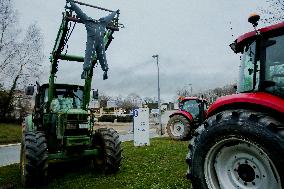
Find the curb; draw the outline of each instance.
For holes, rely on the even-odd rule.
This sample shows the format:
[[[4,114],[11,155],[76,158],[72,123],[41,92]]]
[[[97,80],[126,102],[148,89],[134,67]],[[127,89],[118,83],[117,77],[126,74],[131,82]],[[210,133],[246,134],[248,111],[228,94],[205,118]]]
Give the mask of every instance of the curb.
[[[17,146],[21,144],[22,143],[16,143],[14,144],[10,144],[4,145],[0,145],[0,148],[5,147]]]

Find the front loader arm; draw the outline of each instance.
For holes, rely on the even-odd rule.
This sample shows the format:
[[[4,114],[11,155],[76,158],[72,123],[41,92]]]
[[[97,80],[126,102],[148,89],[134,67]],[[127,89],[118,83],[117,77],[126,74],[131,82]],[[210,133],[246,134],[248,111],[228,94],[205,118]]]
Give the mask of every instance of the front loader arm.
[[[84,57],[81,56],[71,55],[64,53],[63,52],[65,46],[69,37],[67,35],[70,30],[68,27],[69,22],[82,23],[82,21],[72,16],[72,12],[70,11],[71,12],[66,11],[63,15],[62,22],[60,26],[50,58],[51,66],[51,68],[49,80],[48,99],[47,108],[49,111],[50,104],[54,97],[55,91],[54,93],[55,88],[54,87],[56,74],[57,72],[59,60],[75,61],[80,62],[84,62]],[[84,92],[83,96],[84,96],[82,105],[82,109],[86,110],[90,100],[91,85],[92,81],[93,73],[93,69],[91,69],[88,73],[86,80],[85,78]],[[104,37],[104,41],[105,49],[107,49],[111,42],[113,38],[113,35],[114,31],[119,31],[118,26],[114,27],[115,25],[114,26],[113,24],[108,27]],[[97,59],[96,55],[92,56],[94,57],[92,64],[92,68],[96,65],[97,61]]]
[[[65,18],[70,14],[68,12],[64,12],[66,13],[63,13],[63,18],[58,32],[57,35],[53,49],[50,57],[51,67],[50,75],[49,79],[48,98],[48,108],[49,110],[50,103],[52,100],[54,96],[54,89],[55,77],[57,72],[58,66],[58,60],[60,59],[60,55],[62,52],[64,48],[66,41],[65,41],[68,30],[68,22]]]

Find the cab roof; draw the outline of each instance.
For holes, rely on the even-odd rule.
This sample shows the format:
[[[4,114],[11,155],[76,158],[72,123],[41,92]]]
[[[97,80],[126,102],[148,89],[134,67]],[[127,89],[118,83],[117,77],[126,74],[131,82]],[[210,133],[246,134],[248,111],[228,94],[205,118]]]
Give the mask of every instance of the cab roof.
[[[192,100],[206,100],[206,101],[208,100],[197,97],[194,96],[190,97],[179,97],[179,101],[183,101]]]
[[[72,84],[55,84],[55,88],[62,89],[72,89],[80,87],[78,88],[83,89],[83,86]],[[41,88],[48,88],[49,86],[49,84],[47,83],[43,84],[42,83]]]
[[[236,45],[235,48],[235,53],[237,53],[241,52],[244,46],[249,43],[255,40],[256,36],[257,36],[255,31],[251,31],[251,32],[246,33],[237,38],[234,43]],[[262,28],[257,30],[262,36],[269,37],[275,36],[280,32],[284,31],[284,22],[280,22],[282,23],[275,24],[267,27]]]

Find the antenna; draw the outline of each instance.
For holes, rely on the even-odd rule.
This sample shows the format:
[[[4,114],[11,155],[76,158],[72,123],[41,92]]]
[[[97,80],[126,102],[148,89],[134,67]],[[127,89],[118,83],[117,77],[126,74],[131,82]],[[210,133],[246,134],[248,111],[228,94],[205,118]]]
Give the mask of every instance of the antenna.
[[[258,14],[254,13],[253,12],[250,16],[249,15],[248,22],[252,24],[257,35],[259,35],[260,34],[256,27],[258,26],[258,21],[260,20],[260,16]]]

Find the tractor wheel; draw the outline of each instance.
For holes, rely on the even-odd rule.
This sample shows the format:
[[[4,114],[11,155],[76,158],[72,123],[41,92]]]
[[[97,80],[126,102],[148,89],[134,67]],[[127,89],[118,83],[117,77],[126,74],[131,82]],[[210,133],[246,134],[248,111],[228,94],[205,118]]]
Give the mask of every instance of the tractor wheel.
[[[45,184],[47,176],[47,170],[48,166],[47,157],[47,147],[46,140],[43,133],[39,132],[24,132],[21,145],[20,163],[21,175],[21,179],[23,186],[27,186],[28,187],[40,185]]]
[[[191,132],[190,127],[190,123],[184,116],[178,115],[174,115],[173,118],[172,116],[168,122],[166,129],[169,136],[171,138],[175,140],[189,140],[189,139]]]
[[[110,128],[111,129],[105,128],[101,128],[96,130],[93,136],[92,140],[92,144],[94,148],[98,148],[99,150],[99,155],[93,160],[94,164],[94,166],[98,168],[106,174],[111,174],[115,173],[120,170],[119,169],[121,164],[122,157],[122,153],[121,142],[119,139],[119,135],[114,129]]]
[[[187,176],[191,181],[193,188],[204,189],[242,188],[243,189],[253,188],[257,189],[264,188],[279,189],[284,188],[284,124],[264,114],[245,110],[229,110],[217,114],[207,119],[195,132],[189,146],[190,151],[187,155],[188,171]]]

